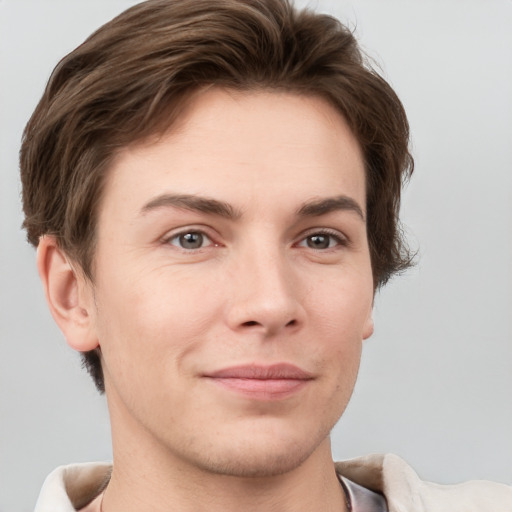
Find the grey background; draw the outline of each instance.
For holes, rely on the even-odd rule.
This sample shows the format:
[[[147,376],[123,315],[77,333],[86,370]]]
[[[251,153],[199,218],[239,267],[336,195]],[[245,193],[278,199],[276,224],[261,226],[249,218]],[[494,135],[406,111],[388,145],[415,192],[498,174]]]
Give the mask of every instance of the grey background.
[[[375,310],[376,334],[365,345],[359,382],[346,414],[333,432],[333,455],[339,459],[371,452],[396,452],[413,465],[423,478],[448,483],[477,478],[492,479],[512,484],[512,35],[512,2],[508,0],[366,0],[352,1],[328,0],[310,4],[348,21],[402,98],[411,120],[416,171],[404,197],[403,216],[412,244],[420,249],[420,263],[413,271],[395,280],[377,296]],[[78,461],[107,459],[111,456],[108,419],[104,399],[98,396],[74,353],[66,345],[46,309],[34,262],[34,250],[25,243],[21,225],[17,155],[22,129],[41,94],[49,73],[59,58],[79,44],[92,30],[134,2],[117,0],[0,0],[0,415],[0,512],[31,511],[45,475],[58,465]]]

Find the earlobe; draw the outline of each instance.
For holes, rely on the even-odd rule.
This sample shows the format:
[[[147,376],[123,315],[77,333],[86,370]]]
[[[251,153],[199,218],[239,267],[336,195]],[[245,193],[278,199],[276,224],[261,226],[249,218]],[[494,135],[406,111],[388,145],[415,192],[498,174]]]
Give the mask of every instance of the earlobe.
[[[37,253],[37,267],[43,286],[50,311],[54,319],[63,333],[69,345],[76,350],[83,352],[98,348],[98,341],[94,330],[92,293],[88,282],[74,270],[65,254],[58,245],[55,237],[47,235],[40,238]]]
[[[364,326],[363,327],[363,340],[365,340],[372,336],[374,332],[373,310],[373,300],[372,303],[367,315]]]
[[[367,319],[363,329],[363,340],[365,340],[372,336],[372,335],[374,331],[374,324],[372,315],[371,312]]]

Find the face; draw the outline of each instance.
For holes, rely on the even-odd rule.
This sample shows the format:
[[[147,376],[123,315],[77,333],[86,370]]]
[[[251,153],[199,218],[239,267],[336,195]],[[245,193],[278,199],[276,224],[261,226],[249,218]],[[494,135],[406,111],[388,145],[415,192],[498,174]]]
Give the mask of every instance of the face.
[[[182,122],[159,140],[125,149],[116,160],[107,180],[99,213],[91,326],[101,349],[114,438],[128,440],[202,470],[233,475],[279,474],[299,465],[328,443],[328,434],[348,403],[358,371],[362,340],[372,333],[371,315],[373,286],[365,222],[365,176],[360,148],[341,116],[324,99],[272,92],[237,93],[214,89],[197,96]]]

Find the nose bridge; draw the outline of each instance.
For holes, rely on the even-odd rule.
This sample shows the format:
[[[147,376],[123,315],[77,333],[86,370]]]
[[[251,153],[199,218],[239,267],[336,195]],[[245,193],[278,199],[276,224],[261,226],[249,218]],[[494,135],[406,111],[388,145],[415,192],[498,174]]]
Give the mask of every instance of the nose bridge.
[[[288,326],[295,326],[300,322],[301,308],[297,288],[286,250],[277,242],[259,240],[258,244],[248,244],[238,252],[236,266],[236,274],[233,281],[234,287],[230,315],[231,327],[261,329],[268,333],[273,333]]]

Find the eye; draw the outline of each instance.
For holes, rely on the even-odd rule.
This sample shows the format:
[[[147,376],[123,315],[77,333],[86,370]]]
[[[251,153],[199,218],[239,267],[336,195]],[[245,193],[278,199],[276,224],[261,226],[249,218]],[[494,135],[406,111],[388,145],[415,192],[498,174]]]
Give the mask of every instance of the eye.
[[[194,250],[203,248],[214,244],[212,241],[206,234],[198,231],[189,231],[177,234],[168,239],[168,243],[176,247],[183,249],[190,250]]]
[[[309,235],[300,241],[298,245],[302,247],[306,247],[318,250],[322,250],[329,249],[339,246],[346,245],[346,241],[342,237],[337,234],[330,233],[326,232],[317,232]]]

